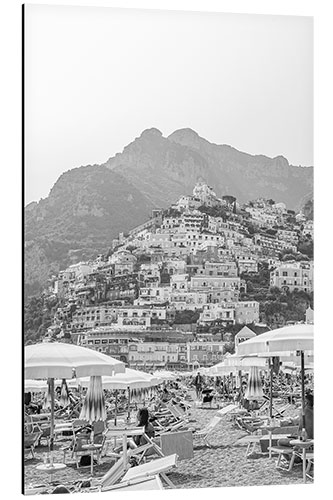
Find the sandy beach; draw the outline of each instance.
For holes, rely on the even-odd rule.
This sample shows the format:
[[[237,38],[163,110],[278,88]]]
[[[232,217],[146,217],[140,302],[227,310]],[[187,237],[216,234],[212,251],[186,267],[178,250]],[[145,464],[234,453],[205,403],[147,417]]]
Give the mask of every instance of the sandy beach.
[[[177,488],[207,488],[211,487],[277,485],[302,484],[302,468],[296,465],[290,473],[275,468],[276,457],[269,458],[267,454],[263,454],[259,451],[246,458],[246,445],[235,444],[239,439],[246,435],[246,432],[236,428],[229,416],[224,416],[210,437],[211,448],[206,447],[202,440],[194,438],[194,457],[190,459],[179,461],[177,469],[169,475]],[[35,450],[35,459],[26,458],[24,470],[25,484],[26,488],[38,484],[47,484],[49,477],[35,468],[40,464],[47,452],[47,447],[42,445]],[[77,469],[75,464],[67,453],[66,469],[53,475],[54,482],[72,486],[75,482],[90,479],[90,468],[83,468]],[[198,428],[203,428],[216,413],[216,409],[210,408],[201,409],[194,404],[190,412],[191,426]],[[114,462],[112,458],[106,455],[102,459],[100,465],[94,465],[94,477],[102,477]],[[63,462],[63,453],[60,449],[69,442],[55,443],[55,462]]]

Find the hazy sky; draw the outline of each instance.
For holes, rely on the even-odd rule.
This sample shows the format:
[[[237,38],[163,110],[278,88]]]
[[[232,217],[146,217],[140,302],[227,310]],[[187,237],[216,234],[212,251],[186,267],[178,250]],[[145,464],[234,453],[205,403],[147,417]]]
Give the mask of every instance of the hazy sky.
[[[313,74],[312,19],[303,17],[221,14],[78,7],[39,6],[26,5],[25,72],[26,203],[45,198],[61,173],[82,165],[102,163],[125,147],[146,128],[156,127],[166,136],[178,128],[190,127],[211,142],[229,144],[242,151],[270,156],[284,155],[293,165],[313,165]]]

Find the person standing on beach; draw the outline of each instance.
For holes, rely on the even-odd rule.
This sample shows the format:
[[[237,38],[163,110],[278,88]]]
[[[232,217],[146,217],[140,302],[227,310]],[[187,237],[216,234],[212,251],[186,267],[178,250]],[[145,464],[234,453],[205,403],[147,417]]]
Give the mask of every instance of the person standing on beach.
[[[202,387],[203,380],[201,375],[200,372],[198,372],[195,378],[194,383],[196,389],[196,393],[197,399],[199,399],[201,395]]]

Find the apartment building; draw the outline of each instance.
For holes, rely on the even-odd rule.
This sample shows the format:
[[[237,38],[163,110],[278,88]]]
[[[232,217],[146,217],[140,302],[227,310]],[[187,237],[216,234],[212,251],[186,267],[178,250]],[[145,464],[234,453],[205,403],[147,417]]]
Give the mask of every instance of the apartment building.
[[[189,366],[194,368],[197,366],[208,367],[223,361],[224,357],[224,342],[197,341],[195,341],[197,342],[187,342],[187,362]]]
[[[276,287],[283,289],[287,291],[292,291],[296,289],[303,290],[309,293],[313,291],[313,283],[314,273],[313,262],[301,261],[302,262],[288,261],[284,262],[270,273],[270,285]]]

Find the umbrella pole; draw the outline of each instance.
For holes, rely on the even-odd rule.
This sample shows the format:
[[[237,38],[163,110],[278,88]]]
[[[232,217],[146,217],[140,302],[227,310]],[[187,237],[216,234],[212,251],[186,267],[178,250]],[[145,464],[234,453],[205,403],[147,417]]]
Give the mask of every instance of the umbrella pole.
[[[117,426],[117,408],[118,396],[118,392],[116,389],[115,394],[115,414],[114,425]]]
[[[301,380],[302,400],[302,429],[305,429],[305,382],[304,375],[305,371],[304,362],[304,351],[301,351]]]
[[[50,462],[52,466],[53,464],[53,459],[54,439],[54,407],[55,403],[54,394],[54,378],[50,378],[50,382],[49,387],[50,387],[51,405],[51,409],[50,436]]]
[[[240,395],[241,393],[242,395],[242,370],[239,370],[238,374],[239,380]]]
[[[272,418],[273,412],[273,366],[272,359],[270,359],[270,405],[269,412],[270,418]]]
[[[129,423],[130,421],[130,387],[128,387],[128,414],[127,419]]]

